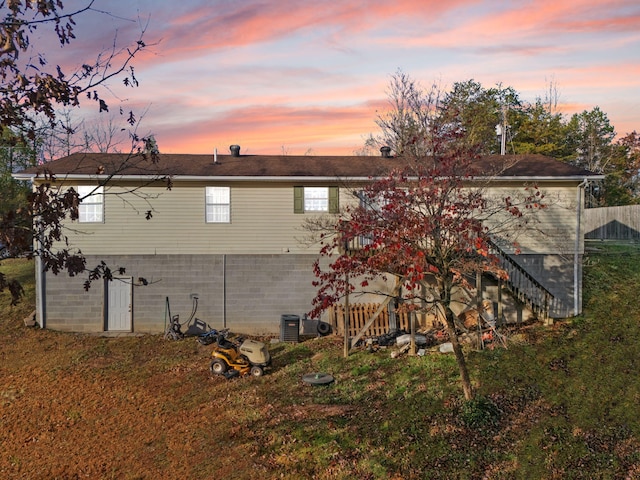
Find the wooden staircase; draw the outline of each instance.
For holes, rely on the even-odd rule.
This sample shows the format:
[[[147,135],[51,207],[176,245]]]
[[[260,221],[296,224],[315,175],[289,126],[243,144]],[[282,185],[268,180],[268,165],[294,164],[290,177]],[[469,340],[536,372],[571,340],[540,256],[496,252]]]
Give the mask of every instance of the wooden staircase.
[[[501,268],[508,274],[508,280],[502,280],[503,284],[511,293],[516,299],[528,307],[536,316],[545,320],[549,318],[551,309],[555,300],[555,296],[539,282],[524,268],[520,265],[508,254],[497,245],[491,241],[491,249],[490,253],[497,257]]]
[[[500,267],[509,275],[507,280],[498,280],[512,295],[516,300],[527,306],[535,316],[544,320],[548,320],[555,303],[558,301],[553,294],[538,281],[523,267],[519,264],[507,253],[494,242],[490,242],[490,253],[496,256]],[[367,244],[369,240],[364,237],[359,237],[344,245],[344,251],[347,252],[360,249]]]

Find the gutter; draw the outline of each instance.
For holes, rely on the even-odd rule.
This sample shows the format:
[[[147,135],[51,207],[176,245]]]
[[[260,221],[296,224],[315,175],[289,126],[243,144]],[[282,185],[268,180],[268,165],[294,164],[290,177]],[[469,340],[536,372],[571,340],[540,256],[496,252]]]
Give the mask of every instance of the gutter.
[[[177,181],[208,181],[243,182],[252,181],[275,182],[291,181],[302,182],[323,182],[340,180],[345,181],[352,181],[369,182],[387,177],[342,177],[338,175],[327,176],[212,176],[165,175],[171,177]],[[69,174],[62,177],[57,177],[56,181],[73,180],[85,180],[104,181],[108,180],[131,181],[152,181],[160,178],[165,174],[147,175],[119,175],[115,176],[86,174]],[[515,181],[542,181],[547,182],[586,181],[584,176],[494,176],[490,177],[473,177],[469,180]],[[16,173],[11,175],[15,180],[30,181],[36,181],[38,174],[28,174]],[[604,175],[591,175],[589,179],[595,181],[604,179]]]
[[[581,214],[583,206],[583,195],[584,189],[589,183],[586,177],[577,187],[576,194],[576,230],[575,235],[574,258],[574,317],[580,314],[580,304],[581,292],[579,286],[579,252],[581,240],[580,238],[581,230]]]

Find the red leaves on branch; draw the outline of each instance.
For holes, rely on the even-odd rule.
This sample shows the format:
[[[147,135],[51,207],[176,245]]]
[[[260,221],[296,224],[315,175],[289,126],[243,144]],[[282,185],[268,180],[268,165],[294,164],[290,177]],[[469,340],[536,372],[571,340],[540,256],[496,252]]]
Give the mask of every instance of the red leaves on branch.
[[[481,190],[469,187],[468,180],[473,172],[473,166],[469,161],[456,157],[433,162],[417,163],[408,169],[391,172],[387,177],[373,181],[359,192],[360,205],[349,209],[336,222],[336,236],[321,249],[322,256],[332,255],[328,268],[323,270],[316,263],[315,270],[319,291],[314,303],[314,314],[340,301],[347,292],[354,292],[357,284],[364,292],[371,284],[371,280],[387,275],[400,279],[404,285],[403,294],[405,300],[417,300],[423,287],[428,284],[443,299],[451,299],[451,289],[458,285],[466,285],[466,278],[480,271],[491,271],[499,275],[505,275],[497,266],[497,259],[491,252],[490,230],[481,220],[488,203]],[[543,195],[536,187],[529,186],[524,202],[507,197],[500,208],[509,215],[517,218],[522,216],[520,205],[541,208]]]

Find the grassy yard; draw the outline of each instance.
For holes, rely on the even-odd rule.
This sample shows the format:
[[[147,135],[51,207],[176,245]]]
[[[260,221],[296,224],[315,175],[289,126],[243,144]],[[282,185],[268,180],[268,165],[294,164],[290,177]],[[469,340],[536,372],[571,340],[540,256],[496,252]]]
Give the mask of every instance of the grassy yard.
[[[479,398],[471,404],[463,402],[454,357],[433,352],[421,357],[391,358],[391,350],[361,351],[342,359],[342,339],[330,336],[294,344],[271,344],[274,369],[264,377],[228,380],[209,374],[210,348],[190,339],[172,343],[159,336],[108,338],[25,328],[21,320],[33,309],[32,265],[24,260],[3,261],[2,266],[27,281],[26,298],[17,308],[9,306],[5,293],[0,297],[0,423],[0,478],[41,479],[101,478],[134,479],[184,478],[385,479],[640,479],[639,363],[640,359],[640,314],[637,307],[640,288],[640,250],[634,246],[602,246],[587,257],[585,271],[585,315],[550,327],[537,325],[510,332],[508,347],[468,353],[469,365]],[[329,372],[337,380],[329,386],[307,386],[300,380],[304,373]]]

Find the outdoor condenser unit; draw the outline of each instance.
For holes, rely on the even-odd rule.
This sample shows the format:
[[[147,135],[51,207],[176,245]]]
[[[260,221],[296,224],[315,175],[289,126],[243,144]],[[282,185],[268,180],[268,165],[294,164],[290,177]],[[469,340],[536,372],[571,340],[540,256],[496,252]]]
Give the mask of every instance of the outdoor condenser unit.
[[[300,319],[298,315],[287,314],[283,314],[281,318],[280,341],[285,342],[291,342],[296,343],[299,341]]]

